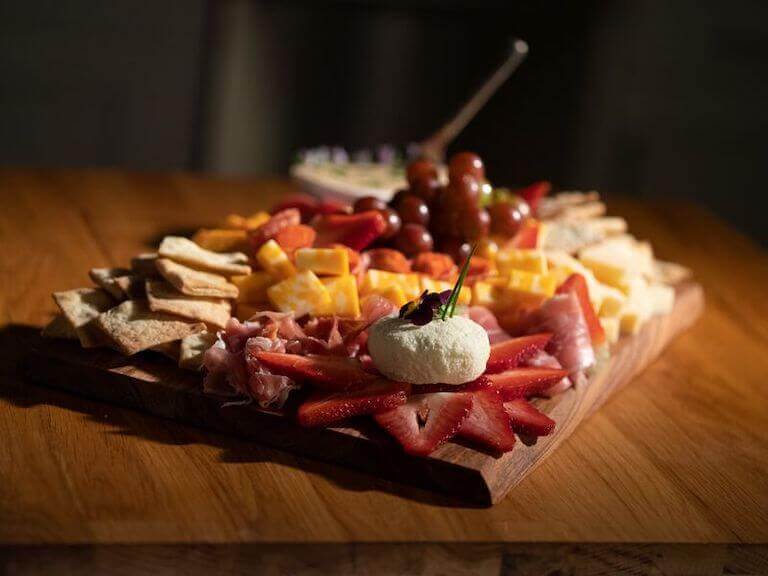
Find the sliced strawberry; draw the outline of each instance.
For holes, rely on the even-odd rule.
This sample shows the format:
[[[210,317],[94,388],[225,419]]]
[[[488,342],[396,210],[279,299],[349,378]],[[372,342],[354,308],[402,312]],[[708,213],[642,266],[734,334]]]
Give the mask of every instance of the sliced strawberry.
[[[287,254],[292,255],[298,249],[311,247],[315,241],[316,233],[312,227],[306,225],[300,224],[298,225],[288,226],[279,231],[273,238]]]
[[[538,181],[522,189],[516,190],[516,193],[523,197],[523,198],[528,204],[531,210],[531,213],[535,215],[539,201],[545,196],[550,193],[552,186],[550,182],[546,181]]]
[[[311,395],[298,409],[297,415],[299,423],[303,426],[326,426],[354,416],[373,414],[394,409],[406,402],[408,385],[384,379],[375,378],[371,381],[342,392],[333,392],[319,391]]]
[[[541,229],[538,221],[532,218],[528,218],[523,224],[515,236],[511,239],[509,244],[512,248],[525,249],[535,249],[538,247],[540,231]]]
[[[545,391],[568,375],[568,371],[548,368],[517,368],[500,373],[486,375],[487,379],[497,388],[505,401],[520,398],[525,398],[541,393]]]
[[[589,330],[591,340],[593,345],[599,345],[605,341],[605,332],[596,313],[595,312],[590,300],[587,282],[583,275],[575,273],[567,278],[558,288],[556,292],[559,294],[565,294],[572,292],[577,296],[581,309]]]
[[[270,213],[274,215],[284,210],[294,208],[299,210],[301,217],[301,221],[305,223],[309,221],[318,211],[318,200],[315,198],[306,194],[296,194],[288,197],[274,205]]]
[[[475,441],[499,452],[506,452],[513,449],[515,441],[515,436],[511,427],[510,418],[505,410],[503,402],[498,390],[491,388],[478,389],[473,394],[472,407],[459,432],[459,436]]]
[[[543,349],[552,337],[552,334],[547,333],[543,333],[510,339],[491,346],[490,356],[487,363],[486,372],[487,374],[499,372],[516,367],[523,361],[532,356],[538,351]]]
[[[317,234],[317,241],[318,245],[340,243],[358,251],[364,248],[384,233],[387,225],[381,213],[377,211],[368,211],[355,214],[331,214],[318,217],[315,222],[315,227]]]
[[[376,376],[364,370],[362,365],[357,359],[335,356],[310,355],[306,356],[276,352],[256,352],[256,358],[273,373],[301,380],[307,380],[317,387],[326,390],[338,391],[375,380]]]
[[[326,199],[318,202],[316,213],[321,215],[334,214],[348,214],[351,210],[349,205],[333,200]]]
[[[376,248],[366,252],[369,258],[369,268],[374,269],[388,271],[398,273],[407,273],[411,272],[411,265],[403,253],[397,250],[388,248]]]
[[[412,395],[405,404],[394,409],[376,414],[373,419],[397,440],[407,453],[420,456],[425,456],[431,453],[440,445],[456,434],[467,417],[472,406],[473,397],[471,393],[461,392],[444,392],[440,393]]]
[[[504,407],[511,420],[512,427],[514,431],[520,434],[532,436],[544,436],[550,434],[555,427],[555,421],[551,419],[537,409],[529,402],[523,399],[518,399],[507,402],[504,402]]]
[[[254,230],[249,231],[248,236],[249,243],[254,253],[260,248],[262,244],[275,237],[280,231],[289,226],[299,225],[301,221],[300,211],[296,208],[289,208],[276,213],[266,222]]]

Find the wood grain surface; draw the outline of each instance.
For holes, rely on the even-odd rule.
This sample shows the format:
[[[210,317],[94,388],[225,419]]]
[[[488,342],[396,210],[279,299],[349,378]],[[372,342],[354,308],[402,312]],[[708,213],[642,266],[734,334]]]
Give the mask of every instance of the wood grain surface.
[[[1,170],[0,175],[0,312],[3,324],[0,357],[0,543],[20,545],[192,544],[461,542],[466,543],[680,543],[759,544],[768,541],[768,389],[767,258],[756,246],[692,204],[633,202],[609,195],[609,211],[626,217],[637,236],[652,239],[659,256],[691,266],[706,292],[707,308],[701,320],[585,423],[503,501],[491,509],[476,509],[427,492],[398,485],[146,415],[22,383],[17,366],[30,326],[41,326],[55,309],[49,292],[86,285],[88,267],[124,264],[134,254],[148,249],[164,234],[210,225],[231,211],[245,213],[268,205],[291,188],[285,181],[214,180],[183,174],[132,174],[113,171],[57,171]]]
[[[447,442],[427,457],[411,457],[367,418],[354,419],[343,426],[324,428],[304,428],[295,423],[295,405],[286,411],[260,409],[257,405],[239,406],[202,394],[202,375],[181,370],[161,354],[152,352],[127,357],[108,349],[83,349],[78,342],[55,340],[29,333],[29,356],[23,360],[23,372],[30,382],[63,390],[88,398],[105,401],[176,421],[237,436],[274,448],[284,449],[305,457],[367,472],[375,476],[435,491],[486,507],[500,501],[574,432],[581,423],[638,373],[645,369],[677,336],[694,324],[704,309],[701,285],[688,281],[677,286],[674,310],[670,314],[653,318],[635,336],[623,338],[612,348],[611,357],[601,361],[587,384],[575,387],[551,399],[534,399],[538,407],[558,424],[553,433],[527,445],[521,441],[511,452],[499,456],[463,443]]]

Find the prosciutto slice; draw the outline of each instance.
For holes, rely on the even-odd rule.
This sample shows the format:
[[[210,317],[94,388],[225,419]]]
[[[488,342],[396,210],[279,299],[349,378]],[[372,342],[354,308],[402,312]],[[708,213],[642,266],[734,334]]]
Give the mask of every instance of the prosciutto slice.
[[[558,369],[562,369],[562,366],[556,358],[542,349],[531,357],[526,359],[522,362],[522,366],[529,367],[536,367]],[[570,388],[573,384],[571,377],[566,376],[559,382],[552,386],[543,393],[543,396],[550,398],[565,391]]]
[[[491,345],[508,340],[512,337],[504,330],[500,326],[496,317],[488,308],[481,306],[472,306],[468,308],[468,317],[475,322],[481,325],[486,330]]]
[[[526,333],[530,334],[548,332],[554,335],[547,346],[546,351],[555,357],[566,370],[573,374],[587,369],[595,363],[595,355],[592,346],[588,327],[583,315],[579,301],[574,292],[555,296],[546,301],[542,306],[530,313],[522,322]]]

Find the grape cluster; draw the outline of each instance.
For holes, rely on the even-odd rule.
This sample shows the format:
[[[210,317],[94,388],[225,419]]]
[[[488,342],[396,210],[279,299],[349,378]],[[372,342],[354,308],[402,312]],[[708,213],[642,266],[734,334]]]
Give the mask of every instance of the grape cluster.
[[[451,255],[459,263],[470,253],[471,245],[491,234],[508,237],[514,236],[530,213],[530,208],[523,199],[502,189],[494,190],[486,180],[484,164],[478,155],[463,151],[451,157],[448,167],[448,183],[443,186],[439,179],[437,167],[427,160],[415,160],[406,169],[408,188],[397,191],[388,205],[375,197],[364,197],[354,203],[354,212],[379,210],[387,223],[387,229],[380,239],[383,244],[393,246],[410,257],[436,249]]]

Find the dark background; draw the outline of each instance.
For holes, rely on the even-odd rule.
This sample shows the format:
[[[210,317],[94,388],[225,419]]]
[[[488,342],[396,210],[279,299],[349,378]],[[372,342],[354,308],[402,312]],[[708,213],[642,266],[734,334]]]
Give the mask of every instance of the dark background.
[[[184,169],[229,174],[284,174],[297,148],[335,143],[355,148],[383,143],[403,145],[424,138],[448,117],[500,60],[510,35],[520,35],[531,44],[530,58],[463,133],[453,149],[474,149],[485,158],[493,182],[515,185],[546,177],[564,188],[593,188],[643,197],[672,196],[697,199],[763,244],[767,242],[762,201],[768,167],[768,74],[768,3],[763,1],[639,0],[508,2],[436,1],[171,1],[141,2],[124,0],[71,2],[0,2],[0,165],[53,166],[115,166],[144,170]]]

